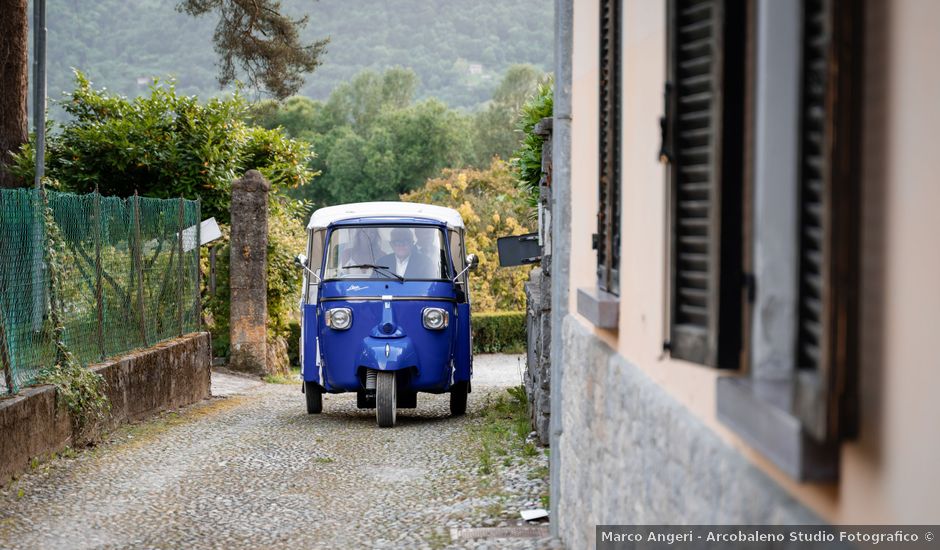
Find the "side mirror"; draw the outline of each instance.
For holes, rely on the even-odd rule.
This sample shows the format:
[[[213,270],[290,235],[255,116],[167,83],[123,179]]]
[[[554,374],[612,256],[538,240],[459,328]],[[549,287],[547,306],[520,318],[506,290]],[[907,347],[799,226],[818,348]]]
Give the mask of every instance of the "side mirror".
[[[468,254],[465,259],[465,268],[452,280],[456,284],[460,284],[460,279],[463,275],[469,271],[474,270],[477,266],[479,262],[478,257],[474,254]]]
[[[312,276],[314,280],[316,280],[318,284],[321,280],[320,276],[316,273],[309,269],[307,265],[308,259],[304,254],[300,254],[294,257],[294,263]],[[319,271],[319,266],[316,270]]]

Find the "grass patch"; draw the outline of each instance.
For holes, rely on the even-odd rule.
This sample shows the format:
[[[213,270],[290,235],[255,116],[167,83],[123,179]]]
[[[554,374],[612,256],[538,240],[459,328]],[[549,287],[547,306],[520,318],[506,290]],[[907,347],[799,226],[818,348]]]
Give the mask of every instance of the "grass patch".
[[[273,375],[269,374],[263,377],[263,382],[274,384],[294,384],[300,382],[300,367],[292,367],[287,374],[277,374]]]
[[[529,479],[547,479],[549,476],[549,466],[539,466],[528,475]]]
[[[480,465],[479,469],[481,474],[488,475],[492,473],[499,457],[503,457],[502,464],[508,467],[512,462],[512,455],[533,456],[538,453],[531,444],[527,444],[525,440],[531,429],[529,422],[528,405],[524,388],[521,385],[507,389],[506,393],[486,405],[483,412],[483,422],[474,429],[474,435],[479,442],[478,456]],[[531,450],[526,449],[531,446]]]
[[[431,532],[425,539],[425,543],[429,545],[432,550],[441,550],[445,548],[453,542],[448,532],[445,530],[438,528]]]

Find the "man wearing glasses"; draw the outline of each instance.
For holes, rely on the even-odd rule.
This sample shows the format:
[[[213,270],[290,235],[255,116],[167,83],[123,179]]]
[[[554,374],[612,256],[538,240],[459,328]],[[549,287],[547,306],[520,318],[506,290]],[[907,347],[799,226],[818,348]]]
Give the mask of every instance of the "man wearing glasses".
[[[390,231],[390,242],[393,252],[379,259],[376,264],[387,266],[397,274],[409,279],[435,279],[440,278],[440,274],[434,267],[431,260],[416,250],[413,229],[399,227]]]

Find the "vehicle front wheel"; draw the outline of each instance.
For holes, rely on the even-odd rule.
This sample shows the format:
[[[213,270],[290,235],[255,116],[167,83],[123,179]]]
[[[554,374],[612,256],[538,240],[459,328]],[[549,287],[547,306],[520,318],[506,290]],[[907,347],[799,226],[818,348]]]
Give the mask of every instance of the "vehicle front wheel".
[[[450,408],[452,416],[460,416],[465,414],[467,406],[469,385],[465,380],[461,382],[456,382],[452,385],[450,393]]]
[[[380,372],[377,373],[376,384],[376,414],[377,422],[379,427],[394,427],[396,420],[397,397],[396,394],[396,381],[395,372]]]
[[[322,412],[322,391],[315,383],[311,382],[305,381],[304,393],[306,398],[307,414],[318,414]]]

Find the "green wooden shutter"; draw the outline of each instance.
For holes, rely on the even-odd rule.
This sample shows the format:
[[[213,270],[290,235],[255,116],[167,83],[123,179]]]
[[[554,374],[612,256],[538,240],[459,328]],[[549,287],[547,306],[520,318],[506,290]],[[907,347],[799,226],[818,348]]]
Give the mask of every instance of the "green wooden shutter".
[[[620,65],[621,33],[620,0],[602,0],[600,8],[600,47],[599,188],[599,204],[597,216],[597,233],[594,244],[597,250],[597,266],[598,288],[614,294],[619,294],[620,233],[620,219],[621,93],[621,74]]]
[[[672,159],[671,178],[672,239],[671,350],[674,357],[712,366],[736,367],[740,340],[741,220],[741,187],[743,132],[744,3],[731,0],[671,0],[669,4],[669,80],[672,93],[669,110]]]
[[[811,384],[801,384],[797,397],[798,412],[808,432],[821,441],[834,440],[854,431],[854,396],[856,349],[858,214],[859,176],[858,169],[859,87],[857,83],[861,20],[859,2],[832,0],[804,0],[803,9],[799,206],[799,291],[798,295],[796,363],[802,380],[811,380]]]

